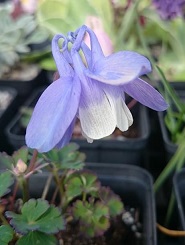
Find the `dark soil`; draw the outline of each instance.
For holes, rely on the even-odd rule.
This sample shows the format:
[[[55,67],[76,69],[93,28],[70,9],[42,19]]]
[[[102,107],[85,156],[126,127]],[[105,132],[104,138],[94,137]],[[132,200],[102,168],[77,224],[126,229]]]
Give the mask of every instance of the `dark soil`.
[[[60,245],[141,245],[143,244],[142,233],[142,228],[141,224],[138,220],[138,211],[134,212],[134,218],[132,224],[128,224],[128,222],[123,222],[122,216],[120,216],[115,219],[111,221],[111,225],[109,229],[103,236],[99,236],[94,238],[88,238],[81,235],[79,229],[79,224],[77,223],[71,223],[67,225],[67,229],[59,234],[59,237],[58,237]]]
[[[40,69],[37,65],[31,64],[19,63],[17,66],[12,68],[5,73],[3,75],[1,79],[3,80],[20,81],[25,81],[32,80],[38,73]]]
[[[138,130],[136,124],[132,124],[127,131],[124,132],[120,131],[117,127],[115,130],[112,135],[109,136],[103,139],[106,139],[104,140],[109,139],[115,139],[124,140],[126,138],[138,138],[139,136]],[[80,122],[81,121],[77,120],[74,130],[73,137],[73,139],[85,139],[81,134],[81,129]]]

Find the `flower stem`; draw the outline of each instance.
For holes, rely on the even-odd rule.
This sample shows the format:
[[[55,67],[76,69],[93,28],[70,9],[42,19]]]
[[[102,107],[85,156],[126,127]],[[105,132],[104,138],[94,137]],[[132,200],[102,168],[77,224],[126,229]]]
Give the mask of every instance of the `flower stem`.
[[[173,191],[172,191],[168,207],[167,212],[166,218],[165,220],[165,224],[168,225],[170,221],[174,208],[175,204],[175,197]],[[176,167],[176,172],[177,172],[182,168],[184,164],[185,158],[184,153],[181,157],[180,155],[180,158]]]
[[[125,40],[128,38],[128,34],[130,31],[133,24],[134,26],[134,22],[136,18],[136,15],[135,15],[137,7],[139,3],[139,0],[137,0],[130,6],[129,6],[122,20],[120,28],[119,27],[119,32],[117,37],[117,41],[116,41],[119,48],[120,42],[121,44],[127,41]]]
[[[36,162],[38,154],[38,151],[35,149],[33,152],[32,159],[31,157],[30,163],[28,167],[27,172],[33,171],[35,167]]]
[[[8,222],[2,213],[0,211],[0,219],[4,225],[9,225],[10,226]]]
[[[28,180],[24,178],[23,178],[21,182],[22,189],[23,199],[23,203],[27,202],[29,199],[29,189]]]
[[[154,184],[154,191],[157,192],[168,177],[176,167],[179,160],[183,158],[184,158],[185,144],[180,144],[178,147],[177,151],[176,152],[166,166],[160,174],[156,180]]]
[[[10,209],[13,210],[16,197],[18,189],[19,184],[18,181],[16,181],[13,191],[12,197],[10,199],[11,204],[10,205]]]
[[[51,174],[49,175],[47,180],[43,191],[42,196],[41,198],[44,199],[46,198],[50,185],[53,177],[53,175]]]
[[[58,173],[57,169],[54,168],[52,173],[53,173],[54,178],[58,188],[60,196],[60,206],[63,207],[65,202],[65,200],[64,202],[65,196],[63,184],[63,177],[61,178]],[[64,177],[65,173],[65,171],[63,174]]]

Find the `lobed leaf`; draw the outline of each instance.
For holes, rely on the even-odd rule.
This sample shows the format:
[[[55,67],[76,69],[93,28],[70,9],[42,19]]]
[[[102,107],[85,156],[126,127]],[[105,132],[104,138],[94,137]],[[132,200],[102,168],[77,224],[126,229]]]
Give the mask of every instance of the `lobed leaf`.
[[[109,217],[109,209],[102,203],[98,201],[94,204],[93,202],[82,202],[81,200],[77,200],[73,206],[73,210],[74,218],[80,221],[80,231],[84,233],[85,233],[86,236],[91,237],[102,235],[109,227],[110,226]]]
[[[75,173],[68,178],[65,184],[66,190],[66,195],[69,201],[73,199],[75,197],[82,195],[82,193],[89,194],[93,196],[96,196],[100,186],[100,182],[98,180],[96,175],[90,172],[80,171],[76,173]]]
[[[13,184],[14,179],[12,175],[9,171],[3,171],[5,172],[1,172],[0,175],[0,197],[4,196],[6,194],[10,191],[9,187]]]
[[[49,245],[56,245],[57,243],[56,237],[53,235],[44,234],[44,233],[37,231],[32,231],[28,233],[28,234],[21,237],[16,244],[17,245],[44,245],[42,244]]]
[[[40,231],[49,234],[53,233],[57,233],[59,230],[63,230],[64,228],[64,220],[59,209],[51,205],[46,201],[41,199],[30,199],[29,201],[24,204],[21,210],[21,214],[17,214],[13,212],[8,211],[6,212],[6,216],[11,219],[10,224],[14,227],[16,231],[22,233],[22,234],[26,234],[30,231]]]
[[[13,238],[14,231],[13,230],[9,225],[1,225],[0,228],[0,244],[3,245],[8,245],[9,243]]]
[[[0,152],[0,165],[3,166],[4,169],[6,167],[10,169],[12,167],[13,161],[12,157],[8,155],[8,154],[4,152]]]
[[[59,170],[72,169],[82,169],[84,165],[85,155],[86,154],[81,153],[78,151],[77,151],[79,147],[78,145],[74,143],[71,143],[61,149],[54,149],[46,153],[44,153],[44,156],[46,160],[51,162],[54,163]]]
[[[109,209],[110,216],[114,217],[122,213],[123,209],[123,204],[119,196],[113,192],[110,188],[106,187],[101,187],[99,193],[99,197],[102,202],[103,200],[103,202]]]

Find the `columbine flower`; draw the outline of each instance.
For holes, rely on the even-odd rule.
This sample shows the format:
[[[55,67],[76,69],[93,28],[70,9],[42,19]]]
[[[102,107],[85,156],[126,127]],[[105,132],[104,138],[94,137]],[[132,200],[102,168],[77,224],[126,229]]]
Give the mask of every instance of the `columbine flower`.
[[[57,35],[53,38],[52,45],[52,51],[58,70],[60,77],[47,88],[41,96],[35,108],[26,133],[26,142],[29,147],[34,148],[41,152],[48,151],[55,147],[62,147],[70,141],[77,116],[80,120],[82,129],[82,133],[90,143],[95,139],[99,139],[111,135],[117,126],[121,131],[126,131],[133,121],[131,114],[125,103],[124,91],[143,104],[155,110],[165,110],[167,105],[162,96],[151,86],[138,77],[151,71],[151,65],[147,58],[135,52],[127,51],[122,51],[105,57],[97,38],[93,31],[85,26],[83,26],[74,33],[69,33],[68,37],[61,35]],[[88,48],[84,42],[84,37],[87,32],[90,37],[91,43],[91,49]],[[81,49],[86,59],[86,66],[79,53]],[[63,45],[61,50],[58,43],[60,38],[64,39]],[[68,48],[68,41],[72,42],[72,47],[70,51]]]
[[[182,16],[183,14],[183,10],[185,6],[185,0],[153,0],[153,3],[154,5],[157,9],[162,19],[173,19],[178,16]]]

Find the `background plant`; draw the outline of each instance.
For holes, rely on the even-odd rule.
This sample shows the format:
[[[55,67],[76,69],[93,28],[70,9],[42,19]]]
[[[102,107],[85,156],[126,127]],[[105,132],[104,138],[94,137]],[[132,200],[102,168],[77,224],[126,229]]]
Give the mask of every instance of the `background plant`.
[[[30,14],[23,14],[14,19],[11,13],[12,10],[10,5],[6,4],[1,4],[0,7],[0,78],[4,73],[8,73],[12,67],[16,66],[20,61],[24,59],[24,63],[26,60],[35,61],[40,57],[46,53],[46,50],[38,50],[30,55],[31,45],[35,44],[39,44],[47,40],[49,34],[43,28],[39,27],[34,16]],[[29,53],[29,59],[27,58]]]
[[[39,25],[45,28],[53,35],[61,32],[66,34],[69,30],[73,30],[85,23],[89,16],[95,16],[101,19],[104,29],[109,36],[113,43],[114,50],[116,51],[122,49],[135,51],[148,56],[148,52],[155,60],[158,66],[162,67],[167,79],[170,81],[183,81],[185,77],[184,71],[185,57],[184,43],[185,39],[184,29],[185,27],[185,22],[183,18],[178,16],[175,18],[167,20],[162,19],[154,5],[152,0],[121,0],[115,1],[107,0],[99,1],[83,0],[78,3],[74,1],[64,0],[42,0],[39,3],[36,13],[37,20]],[[50,66],[54,70],[54,66],[51,59],[45,59],[41,64],[48,70]],[[143,42],[140,37],[141,34],[148,51],[143,47]],[[154,79],[159,80],[160,78],[156,72],[155,73]],[[138,24],[140,28],[140,33],[138,33]],[[77,8],[80,12],[80,17],[77,10]]]

